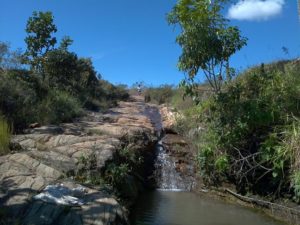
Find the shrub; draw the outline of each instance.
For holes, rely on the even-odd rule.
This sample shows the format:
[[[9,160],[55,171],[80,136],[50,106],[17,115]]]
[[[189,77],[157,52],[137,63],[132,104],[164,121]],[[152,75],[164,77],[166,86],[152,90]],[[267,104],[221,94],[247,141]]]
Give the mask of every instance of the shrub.
[[[118,165],[117,165],[114,163],[110,163],[107,168],[105,172],[105,178],[107,182],[113,186],[113,187],[118,189],[125,180],[128,175],[130,171],[129,165],[126,163],[122,163]]]
[[[158,87],[155,87],[157,88],[151,87],[147,88],[144,94],[146,102],[150,102],[150,101],[154,103],[159,104],[171,103],[171,100],[174,93],[174,89],[173,86],[169,85],[162,85]]]
[[[299,145],[300,141],[298,117],[300,117],[300,91],[299,62],[290,62],[286,61],[252,68],[239,76],[225,87],[220,94],[209,96],[198,106],[198,110],[190,110],[191,114],[188,118],[197,118],[195,126],[202,125],[206,130],[198,137],[199,149],[198,159],[199,167],[206,177],[205,181],[218,183],[222,178],[235,183],[240,192],[252,191],[259,194],[268,194],[279,195],[290,190],[290,183],[294,187],[295,195],[299,194],[299,189],[295,173],[300,167]]]
[[[5,120],[3,116],[0,115],[0,155],[3,155],[8,153],[9,151],[9,147],[11,132],[11,130],[9,126],[7,121]]]
[[[33,82],[36,81],[34,75],[30,75],[27,71],[19,70],[12,70],[4,73],[0,73],[0,109],[7,119],[13,126],[17,131],[21,130],[26,127],[30,123],[35,122],[36,118],[36,106],[39,99],[42,95],[38,95],[36,89],[33,89],[40,85]],[[31,81],[27,82],[27,77],[32,77]]]
[[[51,91],[50,91],[47,97],[43,100],[42,101],[38,107],[38,109],[39,115],[38,115],[40,123],[48,124],[52,123],[57,124],[63,122],[68,122],[72,121],[73,118],[82,115],[83,112],[79,101],[66,92],[61,91],[57,90],[53,90]]]
[[[299,203],[300,201],[300,171],[296,171],[292,176],[292,184],[294,191],[294,200]]]

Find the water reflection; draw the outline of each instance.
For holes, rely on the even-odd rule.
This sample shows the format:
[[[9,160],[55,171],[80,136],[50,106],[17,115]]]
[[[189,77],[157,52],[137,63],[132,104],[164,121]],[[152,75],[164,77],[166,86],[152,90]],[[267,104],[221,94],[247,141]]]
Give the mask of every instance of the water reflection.
[[[242,225],[278,225],[282,224],[263,215],[255,212],[249,209],[229,204],[199,196],[189,192],[154,191],[143,194],[140,198],[133,212],[133,224],[136,225]]]

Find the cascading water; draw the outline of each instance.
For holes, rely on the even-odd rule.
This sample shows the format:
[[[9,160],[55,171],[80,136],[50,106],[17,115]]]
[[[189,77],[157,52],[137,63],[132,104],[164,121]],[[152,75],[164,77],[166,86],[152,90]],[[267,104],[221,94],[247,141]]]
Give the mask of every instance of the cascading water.
[[[157,157],[154,164],[155,168],[156,181],[157,183],[158,189],[165,190],[174,190],[172,191],[189,190],[188,185],[181,176],[179,172],[176,169],[176,159],[169,155],[162,144],[162,143],[161,139],[156,146],[156,151]]]
[[[154,174],[157,188],[161,190],[183,191],[187,191],[191,190],[194,183],[194,179],[190,177],[184,177],[184,175],[180,174],[176,168],[176,162],[178,161],[171,153],[167,151],[163,144],[162,140],[164,136],[162,132],[162,119],[159,111],[157,107],[153,105],[153,107],[148,105],[145,109],[145,114],[150,118],[153,123],[155,127],[156,132],[159,139],[158,144],[157,142],[155,150],[156,158],[154,164],[155,169]]]
[[[178,169],[178,161],[169,147],[166,147],[166,138],[168,134],[164,137],[160,135],[161,127],[161,118],[157,108],[148,106],[145,110],[154,123],[157,129],[158,135],[161,139],[156,146],[156,152],[155,169],[154,174],[156,178],[156,185],[159,190],[150,191],[142,194],[137,201],[137,203],[132,211],[132,225],[139,225],[201,225],[222,224],[241,225],[239,224],[250,225],[256,224],[265,225],[280,225],[282,224],[271,220],[244,208],[200,196],[188,191],[193,187],[194,179],[185,175],[180,173]],[[174,190],[181,190],[181,192],[174,192]]]

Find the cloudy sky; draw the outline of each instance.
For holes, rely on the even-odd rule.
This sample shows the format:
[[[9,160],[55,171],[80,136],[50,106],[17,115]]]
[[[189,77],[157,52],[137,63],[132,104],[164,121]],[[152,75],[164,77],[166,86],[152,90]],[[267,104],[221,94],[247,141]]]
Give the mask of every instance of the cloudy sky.
[[[240,0],[235,4],[231,5],[228,11],[228,17],[231,19],[241,20],[254,21],[268,20],[280,15],[283,11],[284,6],[286,1],[282,0]]]
[[[0,41],[10,42],[12,48],[26,48],[24,41],[26,34],[24,30],[28,18],[34,10],[43,11],[48,10],[52,11],[59,31],[56,35],[59,39],[65,35],[71,36],[74,40],[71,50],[76,52],[79,56],[92,57],[96,69],[105,78],[114,83],[122,83],[131,84],[137,81],[143,81],[149,84],[157,85],[165,83],[176,84],[185,76],[175,68],[181,50],[175,42],[176,31],[166,23],[166,15],[175,4],[176,0],[71,0],[0,0]],[[227,5],[224,15],[231,20],[231,24],[238,26],[241,30],[243,35],[248,38],[248,45],[235,55],[231,61],[232,65],[240,71],[250,66],[282,59],[298,57],[300,52],[300,25],[297,13],[297,0],[236,0],[233,5]],[[283,52],[282,47],[286,47],[289,52]]]

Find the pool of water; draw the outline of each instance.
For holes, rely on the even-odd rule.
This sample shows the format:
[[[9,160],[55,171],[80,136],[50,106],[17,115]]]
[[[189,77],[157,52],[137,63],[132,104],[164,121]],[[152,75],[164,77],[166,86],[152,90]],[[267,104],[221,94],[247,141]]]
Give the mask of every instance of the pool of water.
[[[262,214],[247,208],[226,203],[205,197],[188,192],[161,191],[157,190],[156,191],[146,192],[139,198],[135,207],[132,211],[132,224],[135,225],[281,225],[284,223],[277,222]]]

